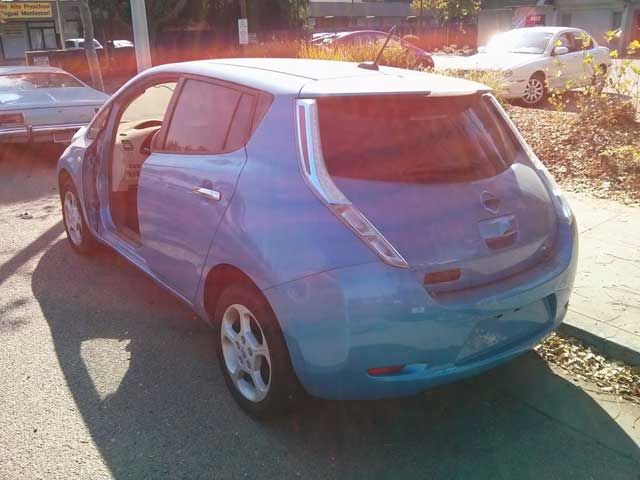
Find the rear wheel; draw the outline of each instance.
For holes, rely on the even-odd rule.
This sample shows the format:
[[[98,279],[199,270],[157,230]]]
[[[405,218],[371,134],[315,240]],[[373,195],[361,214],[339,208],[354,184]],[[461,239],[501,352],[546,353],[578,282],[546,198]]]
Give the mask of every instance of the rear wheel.
[[[60,190],[64,225],[66,231],[68,240],[71,246],[76,252],[84,254],[89,253],[95,249],[97,243],[93,235],[89,230],[85,221],[77,191],[71,179],[67,176],[61,179]]]
[[[253,285],[231,285],[223,291],[219,299],[214,317],[214,323],[218,331],[217,337],[219,362],[227,385],[238,404],[251,415],[262,418],[277,416],[284,413],[291,408],[300,391],[299,385],[291,364],[287,348],[276,318],[270,307],[260,292]]]
[[[544,75],[536,72],[527,82],[522,100],[528,106],[538,106],[542,104],[546,98],[547,92]]]

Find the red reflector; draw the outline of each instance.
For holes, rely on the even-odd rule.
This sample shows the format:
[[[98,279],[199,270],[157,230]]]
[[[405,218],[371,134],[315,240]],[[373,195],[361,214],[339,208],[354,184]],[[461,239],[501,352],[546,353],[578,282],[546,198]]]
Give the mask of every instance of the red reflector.
[[[461,272],[459,268],[447,270],[429,273],[425,275],[424,283],[427,284],[443,283],[447,282],[456,281],[460,278]]]
[[[20,125],[24,123],[23,116],[21,113],[11,113],[7,114],[0,114],[0,124],[10,125],[14,125],[16,124]]]
[[[396,373],[397,373],[403,369],[405,365],[392,365],[394,366],[381,367],[368,369],[367,371],[369,375],[376,376],[390,375]]]

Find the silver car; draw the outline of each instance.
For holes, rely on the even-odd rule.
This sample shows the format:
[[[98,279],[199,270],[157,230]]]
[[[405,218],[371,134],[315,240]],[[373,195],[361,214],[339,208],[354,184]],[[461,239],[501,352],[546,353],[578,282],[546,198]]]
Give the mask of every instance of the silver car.
[[[94,114],[107,99],[108,95],[93,89],[63,70],[51,67],[21,67],[0,67],[0,143],[40,143],[45,142],[68,143],[76,131],[90,122]]]

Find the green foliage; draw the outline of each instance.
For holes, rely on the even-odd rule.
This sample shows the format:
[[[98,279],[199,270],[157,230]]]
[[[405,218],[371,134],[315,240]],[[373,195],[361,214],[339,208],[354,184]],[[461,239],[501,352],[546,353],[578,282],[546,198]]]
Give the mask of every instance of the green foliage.
[[[435,68],[432,73],[461,78],[479,83],[487,86],[492,89],[496,97],[500,100],[503,92],[503,88],[502,85],[504,81],[502,74],[498,71],[476,70],[466,70],[462,71],[453,69],[441,69]]]
[[[580,121],[593,123],[602,127],[635,122],[637,110],[640,106],[640,67],[629,59],[620,60],[617,50],[611,50],[612,64],[608,71],[604,65],[596,65],[592,54],[585,48],[582,59],[583,73],[579,78],[565,82],[563,89],[549,89],[549,103],[560,111],[567,108],[569,101],[564,91],[575,88],[581,89],[576,95],[575,101]],[[627,54],[631,55],[640,49],[640,42],[634,40],[627,48]],[[556,76],[561,76],[562,72],[560,60],[555,59]],[[608,32],[604,37],[609,41],[615,37],[615,32]],[[589,39],[584,37],[583,43],[584,48],[588,46]]]
[[[419,13],[430,13],[441,25],[451,20],[460,20],[476,14],[480,8],[481,4],[481,0],[459,0],[455,1],[447,0],[412,0],[411,5],[414,12]]]

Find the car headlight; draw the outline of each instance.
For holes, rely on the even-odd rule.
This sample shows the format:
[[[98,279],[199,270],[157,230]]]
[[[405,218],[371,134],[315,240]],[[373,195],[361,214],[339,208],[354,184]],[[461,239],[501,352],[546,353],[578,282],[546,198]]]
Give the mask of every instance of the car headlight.
[[[513,75],[513,71],[511,70],[506,70],[504,71],[503,72],[503,76],[504,78],[508,78],[512,76]]]

